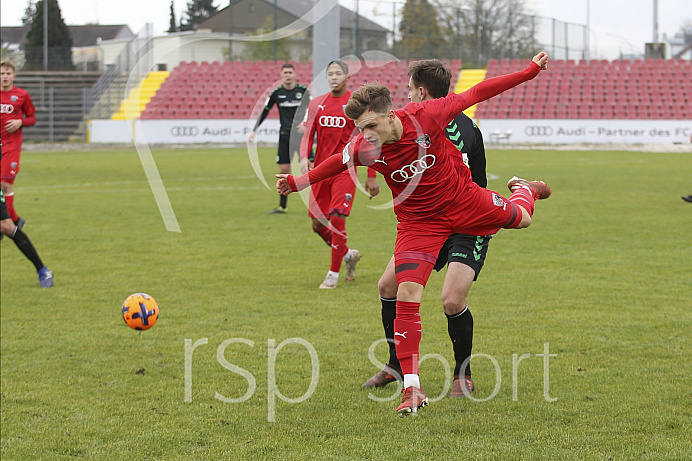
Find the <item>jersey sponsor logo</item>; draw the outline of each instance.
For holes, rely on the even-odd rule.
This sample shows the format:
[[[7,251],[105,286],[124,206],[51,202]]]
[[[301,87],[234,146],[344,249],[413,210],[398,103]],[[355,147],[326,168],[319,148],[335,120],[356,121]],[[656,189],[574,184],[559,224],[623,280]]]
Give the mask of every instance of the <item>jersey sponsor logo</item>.
[[[431,144],[430,137],[428,134],[423,134],[416,139],[415,142],[425,149],[429,148]]]
[[[195,126],[173,126],[171,129],[171,135],[175,137],[194,137],[199,135],[199,128]]]
[[[7,114],[12,114],[14,111],[14,106],[10,104],[1,104],[0,107],[0,113]]]
[[[553,133],[553,128],[549,126],[526,126],[525,129],[525,134],[528,136],[551,136]]]
[[[430,153],[414,161],[410,164],[403,167],[391,173],[390,178],[396,182],[404,182],[416,176],[421,174],[434,165],[436,161],[436,157]]]
[[[319,124],[323,127],[327,127],[342,128],[346,126],[346,120],[344,117],[330,116],[321,116],[319,119]]]
[[[301,105],[300,101],[288,101],[288,100],[277,104],[280,107],[298,107]]]

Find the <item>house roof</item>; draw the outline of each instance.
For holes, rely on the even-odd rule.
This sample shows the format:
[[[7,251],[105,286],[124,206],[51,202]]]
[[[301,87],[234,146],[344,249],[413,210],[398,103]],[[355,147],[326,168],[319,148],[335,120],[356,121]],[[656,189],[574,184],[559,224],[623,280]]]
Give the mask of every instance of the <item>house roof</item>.
[[[134,38],[135,36],[127,25],[86,25],[82,26],[68,26],[73,40],[73,47],[76,48],[95,46],[99,37],[103,40],[126,39]],[[25,45],[30,25],[24,25],[25,26],[0,27],[0,36],[2,43]]]
[[[378,32],[384,34],[390,31],[386,28],[368,19],[362,15],[357,15],[354,11],[339,5],[340,29],[352,29],[358,16],[358,25],[359,29],[374,32]],[[303,16],[311,10],[315,5],[314,0],[276,0],[277,8],[287,15],[299,18]],[[208,28],[213,30],[213,24],[218,22],[218,15],[228,16],[227,5],[198,25],[200,29]],[[251,3],[245,0],[232,0],[234,8],[244,3]],[[274,0],[256,0],[268,4],[272,9],[274,4]],[[222,23],[227,24],[227,20]],[[262,26],[257,24],[256,27]],[[227,31],[226,27],[223,31]]]
[[[26,37],[29,30],[29,26],[9,27],[2,26],[4,27],[0,27],[0,40],[3,45],[8,44],[24,44],[26,41]]]
[[[315,6],[314,0],[277,0],[277,7],[282,9],[298,17],[302,16]],[[339,5],[340,26],[342,29],[347,28],[352,28],[356,20],[356,12]],[[387,32],[387,29],[361,15],[358,15],[358,25],[360,29],[372,31]]]
[[[85,25],[83,26],[69,26],[73,41],[73,47],[78,47],[95,46],[98,38],[104,40],[129,39],[136,37],[134,35],[127,25]]]

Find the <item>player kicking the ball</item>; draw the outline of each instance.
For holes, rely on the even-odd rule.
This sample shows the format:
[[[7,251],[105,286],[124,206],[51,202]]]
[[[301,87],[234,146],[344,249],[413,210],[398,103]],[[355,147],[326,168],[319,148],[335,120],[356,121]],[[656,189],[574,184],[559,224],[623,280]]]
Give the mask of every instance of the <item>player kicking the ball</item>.
[[[353,120],[360,133],[344,148],[341,159],[334,155],[312,171],[295,178],[290,175],[278,175],[277,187],[278,193],[287,194],[300,190],[337,174],[353,165],[367,165],[381,173],[392,191],[398,223],[394,255],[397,286],[396,318],[394,324],[395,345],[404,378],[403,399],[396,412],[401,416],[416,414],[419,408],[428,405],[427,397],[421,386],[418,372],[419,346],[421,338],[420,304],[423,291],[443,243],[453,232],[474,235],[493,235],[503,228],[525,228],[531,224],[536,199],[547,199],[551,193],[550,188],[542,182],[525,180],[515,177],[507,183],[512,195],[507,199],[474,183],[467,168],[458,168],[458,150],[446,137],[444,131],[448,123],[463,110],[533,78],[547,66],[548,54],[540,52],[525,70],[483,81],[466,92],[428,101],[409,104],[400,110],[393,110],[389,88],[378,84],[366,84],[353,93],[345,109],[346,116]]]

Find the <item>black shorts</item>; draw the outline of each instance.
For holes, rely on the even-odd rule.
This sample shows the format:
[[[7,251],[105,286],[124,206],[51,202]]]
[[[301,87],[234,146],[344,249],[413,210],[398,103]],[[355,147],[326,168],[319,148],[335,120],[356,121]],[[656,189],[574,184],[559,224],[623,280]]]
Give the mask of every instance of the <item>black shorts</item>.
[[[295,132],[291,135],[280,135],[279,138],[278,150],[276,164],[290,164],[294,155],[299,152],[302,135],[299,133]]]
[[[483,266],[486,256],[489,242],[492,236],[478,236],[463,234],[452,234],[446,241],[440,251],[434,269],[439,272],[443,268],[450,262],[459,262],[468,266],[474,270],[475,274],[474,281],[476,280]]]
[[[2,191],[0,191],[0,221],[2,220],[9,219],[10,217],[8,211]]]

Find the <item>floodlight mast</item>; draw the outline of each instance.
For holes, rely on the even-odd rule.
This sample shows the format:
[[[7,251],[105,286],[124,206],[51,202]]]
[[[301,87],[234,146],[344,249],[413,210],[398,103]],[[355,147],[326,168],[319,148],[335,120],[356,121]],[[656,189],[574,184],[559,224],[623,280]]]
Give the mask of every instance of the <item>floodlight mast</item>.
[[[653,3],[654,10],[653,13],[653,43],[658,43],[658,1],[654,0]]]
[[[44,0],[43,3],[43,64],[44,72],[48,72],[48,4],[48,0]]]

